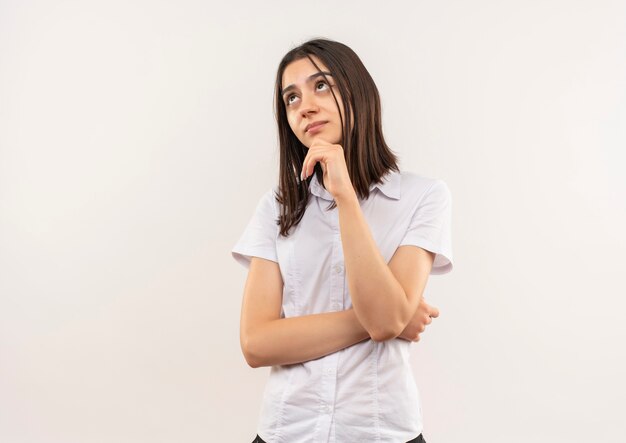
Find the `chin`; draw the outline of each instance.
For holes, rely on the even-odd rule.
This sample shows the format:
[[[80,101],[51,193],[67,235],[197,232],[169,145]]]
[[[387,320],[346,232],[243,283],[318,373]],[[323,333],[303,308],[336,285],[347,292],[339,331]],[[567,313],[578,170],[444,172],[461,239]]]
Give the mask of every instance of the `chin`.
[[[337,137],[333,138],[329,137],[324,134],[319,134],[319,137],[330,144],[341,145],[342,141],[342,137]],[[314,136],[315,137],[308,138],[306,145],[308,148],[312,144],[315,139],[316,141],[316,137]]]

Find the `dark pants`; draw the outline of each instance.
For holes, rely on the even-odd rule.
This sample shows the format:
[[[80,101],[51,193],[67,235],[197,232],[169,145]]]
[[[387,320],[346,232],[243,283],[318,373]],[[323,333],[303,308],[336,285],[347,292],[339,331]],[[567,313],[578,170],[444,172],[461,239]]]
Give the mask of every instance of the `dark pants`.
[[[424,439],[422,434],[420,434],[420,435],[413,439],[406,443],[426,443],[426,441]],[[252,443],[267,443],[263,440],[257,435],[253,441]]]

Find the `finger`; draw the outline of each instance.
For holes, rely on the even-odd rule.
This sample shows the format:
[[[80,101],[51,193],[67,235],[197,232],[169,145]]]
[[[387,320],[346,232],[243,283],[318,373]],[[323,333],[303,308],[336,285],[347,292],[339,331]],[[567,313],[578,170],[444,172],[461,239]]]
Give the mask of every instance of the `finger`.
[[[316,163],[323,160],[323,153],[314,153],[312,154],[308,154],[303,164],[302,174],[302,178],[305,179],[309,177],[313,173]]]
[[[430,317],[437,318],[439,316],[439,312],[438,308],[437,308],[433,306],[432,308],[431,306]]]
[[[318,149],[312,150],[313,146],[309,150],[307,154],[303,163],[303,167],[301,173],[301,179],[303,180],[309,177],[313,173],[315,165],[318,161],[321,163],[327,159],[330,154],[331,156],[333,149],[331,148],[326,148],[322,147]]]
[[[314,168],[318,151],[314,145],[316,143],[312,144],[307,153],[303,162],[301,171],[300,176],[302,180],[306,179],[310,175],[308,172],[309,168],[311,168],[311,163],[313,168]]]
[[[431,305],[426,302],[425,298],[422,297],[420,300],[419,304],[427,311],[429,312],[431,308]]]
[[[316,153],[310,150],[309,148],[309,151],[306,156],[302,166],[301,175],[301,179],[304,180],[309,177],[310,173],[309,174],[309,169],[314,169],[315,165],[316,161],[317,163],[316,157]]]

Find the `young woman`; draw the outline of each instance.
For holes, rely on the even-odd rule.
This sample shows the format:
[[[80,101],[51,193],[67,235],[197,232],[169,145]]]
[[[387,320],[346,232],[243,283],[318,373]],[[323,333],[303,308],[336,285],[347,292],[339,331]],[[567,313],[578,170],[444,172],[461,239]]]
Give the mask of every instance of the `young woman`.
[[[397,160],[382,136],[380,97],[373,80],[357,55],[346,44],[317,38],[289,51],[280,62],[277,73],[275,102],[280,144],[279,184],[263,194],[246,229],[232,251],[232,256],[249,270],[243,296],[240,336],[243,354],[251,367],[272,366],[266,387],[255,442],[279,443],[320,442],[354,443],[373,442],[424,442],[420,400],[409,360],[410,346],[438,314],[438,309],[425,303],[422,295],[430,274],[442,274],[452,270],[451,227],[451,195],[444,181],[400,171]]]

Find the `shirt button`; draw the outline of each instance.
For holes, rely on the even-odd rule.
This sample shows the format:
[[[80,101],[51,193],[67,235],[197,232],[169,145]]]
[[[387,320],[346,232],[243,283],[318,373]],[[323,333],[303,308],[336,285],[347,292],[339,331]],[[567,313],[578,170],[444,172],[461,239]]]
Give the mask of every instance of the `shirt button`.
[[[335,268],[336,273],[341,273],[342,271],[342,266],[340,265],[335,265],[334,270]]]
[[[324,408],[324,412],[327,413],[331,413],[332,411],[332,407],[330,405],[326,405]]]

